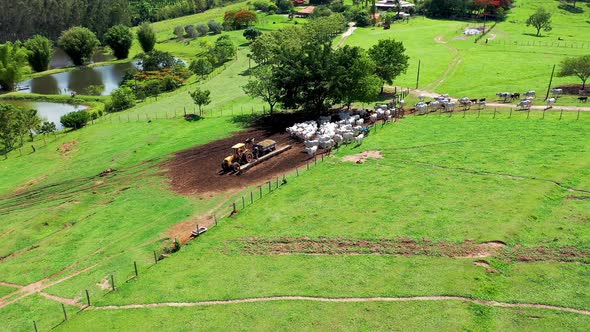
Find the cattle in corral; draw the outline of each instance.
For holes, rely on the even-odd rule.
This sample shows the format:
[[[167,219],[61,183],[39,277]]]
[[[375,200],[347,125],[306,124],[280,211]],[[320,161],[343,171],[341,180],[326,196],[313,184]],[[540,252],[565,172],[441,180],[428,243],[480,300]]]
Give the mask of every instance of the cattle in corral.
[[[479,102],[486,102],[486,98],[481,98],[480,97]]]
[[[519,99],[521,95],[519,94],[521,93],[513,93],[512,95],[512,99]]]
[[[587,102],[588,98],[588,96],[583,96],[576,98],[581,102]]]
[[[555,89],[551,89],[551,93],[556,97],[554,98],[558,98],[561,95],[563,94],[563,89],[557,88],[553,88]]]
[[[532,102],[530,100],[524,99],[523,99],[515,106],[520,109],[530,109]]]
[[[476,104],[478,101],[478,99],[470,99],[470,101],[472,104]]]
[[[534,97],[536,94],[537,93],[533,90],[531,90],[526,92],[523,94],[527,97]]]

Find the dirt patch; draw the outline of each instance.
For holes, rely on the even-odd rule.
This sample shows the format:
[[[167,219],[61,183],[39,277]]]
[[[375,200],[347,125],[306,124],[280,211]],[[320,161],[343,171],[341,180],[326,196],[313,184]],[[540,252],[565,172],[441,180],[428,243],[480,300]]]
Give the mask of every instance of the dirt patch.
[[[501,250],[502,248],[506,247],[506,243],[499,241],[492,241],[488,242],[485,242],[478,245],[476,250],[464,257],[471,258],[481,258],[493,256],[497,255]]]
[[[349,162],[362,163],[366,162],[369,158],[377,159],[381,159],[384,157],[381,153],[381,151],[375,150],[369,150],[371,151],[367,151],[360,153],[343,157],[341,161]]]
[[[492,257],[507,261],[533,262],[538,261],[573,262],[590,264],[590,248],[558,247],[553,248],[547,247],[539,247],[525,248],[521,246],[508,247],[505,243],[498,241],[486,242],[478,244],[468,240],[462,243],[453,243],[444,241],[436,242],[422,240],[420,241],[404,238],[373,240],[354,240],[342,238],[325,238],[311,239],[306,237],[302,238],[283,238],[266,239],[258,238],[249,238],[234,240],[239,243],[239,249],[249,254],[279,255],[292,254],[341,255],[352,255],[367,254],[405,256],[431,256],[461,258],[473,258]],[[485,267],[489,273],[500,273],[500,271],[491,269],[484,260],[479,260],[473,263]]]
[[[572,200],[590,200],[590,196],[580,196],[570,195],[565,197],[567,198],[565,199]]]
[[[272,180],[299,167],[304,167],[306,163],[314,160],[304,152],[303,145],[292,138],[284,130],[294,123],[306,120],[297,114],[278,116],[269,122],[257,123],[255,127],[235,134],[231,137],[219,140],[178,152],[173,158],[162,166],[167,170],[166,174],[169,178],[172,189],[180,194],[207,196],[211,197],[223,192],[234,189],[242,189],[268,180]],[[285,145],[291,145],[292,149],[286,151],[253,167],[246,172],[238,176],[228,173],[221,173],[221,161],[231,153],[231,146],[249,138],[253,138],[257,141],[268,139],[275,140],[279,148]],[[318,158],[324,151],[318,150]]]
[[[557,87],[557,88],[562,89],[564,94],[577,95],[581,94],[584,95],[590,95],[590,85],[586,85],[585,89],[582,92],[582,84],[565,84],[567,85],[562,85]]]
[[[70,141],[72,142],[67,142],[62,144],[57,150],[64,156],[67,156],[76,151],[76,147],[78,143],[77,141]]]
[[[439,36],[435,37],[434,41],[437,43],[446,44],[447,42],[445,41],[443,36]]]
[[[195,217],[180,223],[178,223],[171,227],[164,235],[172,239],[177,239],[181,244],[185,244],[192,239],[191,232],[199,227],[199,228],[204,227],[210,228],[214,225],[215,221],[214,217],[206,214]]]
[[[490,265],[487,261],[483,260],[477,260],[473,262],[474,265],[479,266],[486,268],[489,268],[490,266]]]
[[[110,290],[111,288],[111,287],[108,275],[107,277],[106,275],[100,282],[96,284],[98,287],[104,290]]]

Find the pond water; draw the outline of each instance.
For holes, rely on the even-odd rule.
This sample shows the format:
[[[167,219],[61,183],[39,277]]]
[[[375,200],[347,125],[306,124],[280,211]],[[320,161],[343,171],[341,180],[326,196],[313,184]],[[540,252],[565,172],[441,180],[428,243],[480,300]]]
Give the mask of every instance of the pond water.
[[[74,66],[73,62],[67,54],[63,50],[59,48],[55,48],[51,63],[50,64],[50,68],[53,69],[65,68]],[[95,63],[113,60],[114,56],[105,53],[103,49],[98,49],[94,54],[92,58],[92,62]]]
[[[112,91],[118,88],[127,70],[135,67],[137,63],[131,62],[128,62],[96,67],[80,67],[71,71],[42,76],[24,81],[19,84],[19,91],[27,93],[50,94],[70,94],[73,92],[80,94],[86,94],[86,90],[93,85],[103,85],[104,89],[101,95],[110,95]]]
[[[60,122],[61,116],[76,111],[87,109],[88,107],[84,105],[74,105],[62,103],[42,102],[33,101],[17,100],[0,100],[0,102],[14,105],[20,108],[27,109],[36,109],[40,117],[45,121],[54,122],[58,130],[64,129]]]

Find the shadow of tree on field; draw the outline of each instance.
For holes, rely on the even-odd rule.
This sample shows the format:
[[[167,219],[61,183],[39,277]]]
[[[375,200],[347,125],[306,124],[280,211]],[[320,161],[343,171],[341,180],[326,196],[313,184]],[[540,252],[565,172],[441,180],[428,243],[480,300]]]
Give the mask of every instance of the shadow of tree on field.
[[[530,33],[527,32],[523,33],[523,35],[536,37],[539,38],[545,38],[549,37],[548,35],[544,35],[542,34],[538,36],[537,37],[536,33]]]
[[[561,3],[558,7],[558,8],[574,14],[583,13],[584,11],[584,9],[578,6],[575,7],[572,5],[564,3]],[[590,6],[590,3],[587,3],[588,6]]]

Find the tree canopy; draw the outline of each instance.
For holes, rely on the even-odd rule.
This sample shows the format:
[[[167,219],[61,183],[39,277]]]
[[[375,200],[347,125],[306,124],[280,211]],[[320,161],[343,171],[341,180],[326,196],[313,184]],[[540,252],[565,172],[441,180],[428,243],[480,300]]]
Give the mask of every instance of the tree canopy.
[[[200,112],[202,111],[202,107],[207,105],[211,102],[210,95],[210,91],[208,90],[201,90],[200,88],[196,88],[194,92],[188,91],[188,92],[191,97],[192,98],[194,103],[198,106]]]
[[[25,42],[25,47],[29,52],[28,57],[28,61],[30,65],[35,71],[40,72],[47,70],[53,56],[53,43],[47,38],[40,35],[37,35],[30,39]]]
[[[4,90],[13,91],[16,87],[17,83],[22,80],[24,73],[23,74],[24,66],[26,65],[28,57],[27,51],[22,47],[20,42],[7,42],[7,43],[0,45],[0,85]]]
[[[348,46],[334,51],[332,44],[333,36],[343,30],[345,22],[341,15],[335,14],[331,16],[313,19],[303,27],[292,27],[261,35],[251,45],[251,57],[259,66],[253,70],[254,74],[244,89],[248,95],[261,98],[273,108],[275,103],[280,102],[285,108],[302,109],[321,113],[335,103],[343,103],[348,106],[355,101],[370,101],[377,95],[382,84],[376,73],[377,67],[372,59],[361,48]],[[401,52],[400,58],[406,61],[406,65],[392,65],[387,72],[392,80],[398,71],[403,71],[407,66],[407,56],[403,55],[404,49],[400,42],[395,49],[387,49],[388,51]],[[387,60],[393,60],[389,56]]]
[[[142,49],[145,53],[152,51],[155,45],[156,41],[156,36],[154,31],[148,22],[143,22],[138,29],[137,33],[137,37]]]
[[[75,65],[83,65],[91,61],[95,48],[100,44],[95,34],[89,29],[82,27],[73,27],[63,32],[58,41],[58,45],[72,60]]]
[[[375,45],[369,49],[369,55],[376,65],[376,73],[381,79],[383,83],[392,84],[394,79],[401,74],[406,72],[409,65],[408,62],[409,58],[405,53],[405,48],[402,42],[398,42],[392,39],[382,39]]]
[[[590,55],[579,56],[581,57],[568,58],[564,59],[561,63],[560,72],[559,70],[558,76],[577,76],[582,82],[582,90],[584,90],[587,79],[590,77]]]
[[[551,18],[552,14],[543,8],[542,7],[537,9],[535,13],[534,13],[527,19],[526,24],[528,26],[533,26],[537,31],[535,36],[540,36],[540,31],[543,30],[547,32],[552,30],[551,22]]]
[[[127,26],[121,25],[117,25],[110,28],[107,31],[104,37],[105,43],[112,49],[113,53],[117,59],[124,59],[128,57],[129,53],[133,40],[133,36],[131,30]]]

